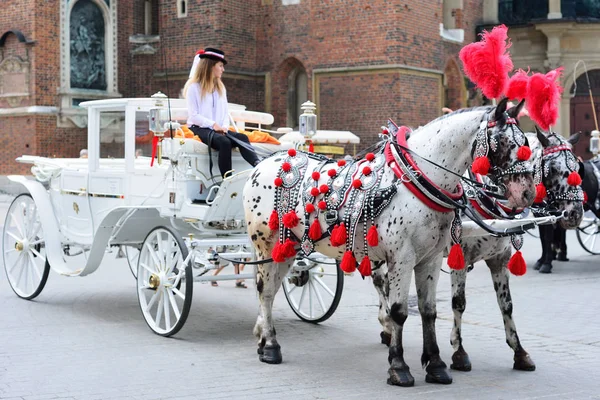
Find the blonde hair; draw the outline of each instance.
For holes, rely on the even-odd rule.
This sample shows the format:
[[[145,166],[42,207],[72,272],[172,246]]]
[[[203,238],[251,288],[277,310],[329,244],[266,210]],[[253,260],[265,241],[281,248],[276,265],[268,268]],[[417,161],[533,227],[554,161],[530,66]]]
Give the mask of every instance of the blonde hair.
[[[219,61],[208,58],[201,58],[193,75],[186,83],[183,90],[184,97],[187,97],[187,92],[191,84],[196,83],[200,85],[201,98],[208,94],[213,92],[216,90],[220,95],[224,95],[225,88],[223,83],[220,78],[213,77],[212,72],[213,68]]]

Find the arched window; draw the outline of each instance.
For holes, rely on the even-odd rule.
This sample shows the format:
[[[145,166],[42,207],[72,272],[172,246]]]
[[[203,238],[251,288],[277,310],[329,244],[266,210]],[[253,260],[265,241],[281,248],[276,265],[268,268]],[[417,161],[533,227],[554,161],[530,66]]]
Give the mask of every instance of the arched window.
[[[69,21],[70,25],[70,84],[71,88],[107,90],[105,46],[105,25],[103,13],[97,5],[91,0],[79,0],[72,8]]]
[[[301,105],[308,100],[308,80],[306,72],[303,67],[300,65],[293,69],[288,77],[287,118],[287,126],[297,129],[299,125],[299,116],[302,114]]]

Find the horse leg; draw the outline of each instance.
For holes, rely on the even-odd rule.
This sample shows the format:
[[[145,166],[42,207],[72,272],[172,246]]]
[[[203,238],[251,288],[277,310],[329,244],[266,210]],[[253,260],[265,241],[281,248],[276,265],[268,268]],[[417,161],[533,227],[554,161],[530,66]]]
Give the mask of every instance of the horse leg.
[[[388,371],[388,375],[387,384],[407,387],[414,386],[414,378],[411,374],[408,366],[405,362],[403,356],[402,335],[403,329],[403,325],[408,316],[408,297],[412,273],[412,268],[406,267],[410,264],[406,260],[390,263],[388,263],[389,297],[390,310],[389,315],[392,324],[392,328],[388,360],[390,367]]]
[[[551,273],[552,267],[552,250],[553,232],[554,230],[552,225],[541,225],[540,228],[540,238],[542,241],[543,250],[542,261],[539,270],[540,273]]]
[[[468,355],[462,345],[461,327],[462,323],[462,316],[466,308],[466,297],[465,293],[467,274],[467,268],[460,270],[451,270],[452,305],[453,312],[454,316],[453,325],[450,342],[454,350],[452,357],[451,369],[462,371],[471,371],[471,363]]]
[[[514,363],[513,368],[518,370],[531,371],[535,370],[535,364],[528,354],[521,345],[517,332],[516,326],[512,317],[513,307],[509,284],[509,272],[506,266],[511,255],[511,249],[485,261],[490,269],[499,307],[503,317],[507,344],[514,350]]]
[[[276,333],[272,317],[272,310],[274,298],[286,275],[293,260],[293,258],[281,263],[275,263],[261,264],[257,269],[256,285],[260,304],[259,313],[254,329],[254,334],[258,340],[258,351],[260,361],[271,364],[278,364],[282,362],[282,356],[279,344],[276,339]],[[260,260],[269,257],[259,252]]]
[[[381,342],[389,347],[391,342],[392,322],[389,315],[389,304],[388,300],[389,292],[389,287],[387,273],[387,266],[382,261],[375,266],[372,272],[373,283],[379,296],[379,306],[378,319],[383,329],[380,334]]]
[[[434,383],[448,384],[452,383],[452,378],[448,371],[445,363],[441,360],[436,337],[435,322],[437,316],[436,307],[436,290],[439,277],[441,261],[441,257],[435,257],[432,264],[431,261],[426,264],[422,264],[415,269],[415,281],[417,289],[418,305],[422,320],[423,338],[423,350],[421,362],[427,373],[425,382]]]

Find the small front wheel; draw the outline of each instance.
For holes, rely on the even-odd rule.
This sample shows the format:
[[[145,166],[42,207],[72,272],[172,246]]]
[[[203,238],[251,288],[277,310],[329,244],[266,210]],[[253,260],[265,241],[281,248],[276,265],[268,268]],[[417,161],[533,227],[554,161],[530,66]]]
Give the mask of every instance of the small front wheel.
[[[285,296],[293,312],[302,320],[306,322],[317,323],[322,322],[331,317],[337,308],[342,295],[344,280],[344,273],[339,267],[339,263],[333,259],[321,257],[313,258],[300,258],[296,260],[282,284]]]
[[[140,308],[147,324],[156,334],[167,337],[177,333],[183,326],[187,318],[191,306],[193,290],[193,278],[190,263],[184,264],[188,254],[188,250],[182,238],[167,227],[158,227],[151,231],[143,242],[140,252],[137,265],[137,291]]]
[[[45,286],[49,274],[50,266],[46,256],[44,233],[42,227],[38,208],[30,194],[21,194],[13,200],[7,212],[3,231],[2,250],[3,261],[9,283],[13,291],[20,297],[27,300],[31,300],[39,295]]]
[[[587,218],[586,216],[583,220],[578,228],[577,227],[576,234],[577,238],[580,244],[584,250],[591,254],[596,255],[600,254],[600,220],[595,217]]]

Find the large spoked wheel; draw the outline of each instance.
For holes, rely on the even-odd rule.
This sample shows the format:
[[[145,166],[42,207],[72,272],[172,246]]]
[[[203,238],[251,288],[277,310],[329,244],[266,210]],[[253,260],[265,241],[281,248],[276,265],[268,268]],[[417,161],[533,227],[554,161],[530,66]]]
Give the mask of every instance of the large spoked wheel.
[[[38,209],[30,194],[22,194],[15,198],[8,210],[3,231],[3,261],[10,286],[17,295],[24,299],[31,300],[40,294],[46,284],[49,273],[50,267],[46,257],[45,242]]]
[[[139,305],[146,322],[151,329],[159,335],[167,337],[177,333],[183,326],[188,316],[192,300],[193,288],[193,278],[190,263],[183,265],[189,251],[181,238],[166,227],[159,227],[150,232],[143,243],[139,256],[137,267],[137,281]]]
[[[128,265],[132,274],[136,279],[137,277],[137,271],[138,261],[140,253],[140,251],[137,247],[129,246],[123,246],[126,258],[127,258]]]
[[[595,217],[585,217],[575,233],[580,244],[587,252],[591,254],[596,255],[600,254],[600,220]]]
[[[344,274],[335,260],[327,258],[302,258],[296,260],[282,284],[285,296],[293,312],[302,320],[306,322],[317,323],[327,320],[337,309],[342,294],[344,282]]]

